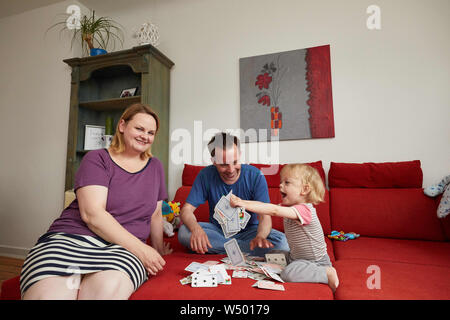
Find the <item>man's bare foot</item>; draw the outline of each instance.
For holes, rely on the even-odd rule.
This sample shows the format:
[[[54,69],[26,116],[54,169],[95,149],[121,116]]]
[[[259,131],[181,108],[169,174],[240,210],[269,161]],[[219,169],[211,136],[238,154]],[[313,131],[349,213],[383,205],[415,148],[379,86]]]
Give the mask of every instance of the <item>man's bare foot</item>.
[[[339,284],[339,281],[336,270],[334,267],[329,267],[325,269],[327,270],[326,271],[328,279],[328,284],[331,289],[332,289],[333,293],[335,292]]]

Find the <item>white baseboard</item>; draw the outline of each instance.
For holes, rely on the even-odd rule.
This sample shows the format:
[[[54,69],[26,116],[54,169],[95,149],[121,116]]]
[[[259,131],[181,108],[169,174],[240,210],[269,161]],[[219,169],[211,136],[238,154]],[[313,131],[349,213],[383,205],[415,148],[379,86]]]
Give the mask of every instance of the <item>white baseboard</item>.
[[[25,259],[30,249],[30,248],[17,247],[2,245],[0,245],[0,256],[2,256],[20,259]]]

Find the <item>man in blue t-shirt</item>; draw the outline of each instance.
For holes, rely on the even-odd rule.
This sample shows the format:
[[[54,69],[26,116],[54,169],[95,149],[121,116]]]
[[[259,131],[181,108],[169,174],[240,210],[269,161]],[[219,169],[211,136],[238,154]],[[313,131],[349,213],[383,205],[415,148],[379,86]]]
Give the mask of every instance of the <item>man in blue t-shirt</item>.
[[[184,224],[179,228],[178,239],[182,245],[198,253],[225,254],[224,243],[232,238],[236,239],[242,251],[255,255],[262,256],[272,249],[289,251],[289,247],[284,233],[272,229],[272,221],[269,215],[260,215],[250,212],[251,217],[245,228],[229,239],[225,238],[221,226],[213,216],[215,206],[222,196],[227,195],[230,191],[241,199],[259,201],[269,203],[268,187],[264,176],[260,170],[250,165],[240,164],[240,151],[238,138],[227,133],[217,133],[207,145],[212,157],[213,165],[208,166],[200,171],[195,180],[189,195],[181,211],[180,217]],[[194,213],[195,209],[206,201],[209,202],[210,222],[197,222]]]

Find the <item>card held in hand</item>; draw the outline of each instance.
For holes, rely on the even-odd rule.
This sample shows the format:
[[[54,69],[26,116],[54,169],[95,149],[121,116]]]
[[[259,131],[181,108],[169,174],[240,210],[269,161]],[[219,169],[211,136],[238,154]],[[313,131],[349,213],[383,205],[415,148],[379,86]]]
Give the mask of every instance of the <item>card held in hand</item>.
[[[230,202],[226,197],[222,196],[220,200],[218,202],[216,206],[219,211],[229,220],[230,220],[233,218],[233,214],[238,210],[235,208],[231,207]]]
[[[224,247],[230,260],[232,265],[238,265],[245,264],[245,258],[238,244],[236,238],[235,240],[234,238],[224,244]]]

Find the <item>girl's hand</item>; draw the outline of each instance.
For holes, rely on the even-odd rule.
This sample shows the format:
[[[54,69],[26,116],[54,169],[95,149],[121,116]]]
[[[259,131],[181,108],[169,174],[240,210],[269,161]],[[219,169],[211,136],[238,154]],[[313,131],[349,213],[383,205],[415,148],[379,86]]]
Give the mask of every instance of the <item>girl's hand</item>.
[[[241,199],[233,194],[231,194],[230,199],[230,205],[233,207],[244,207],[242,199]]]
[[[164,266],[166,262],[158,252],[158,251],[148,245],[144,244],[141,248],[140,253],[138,257],[143,264],[148,273],[152,275],[156,275],[158,271],[162,271]]]

